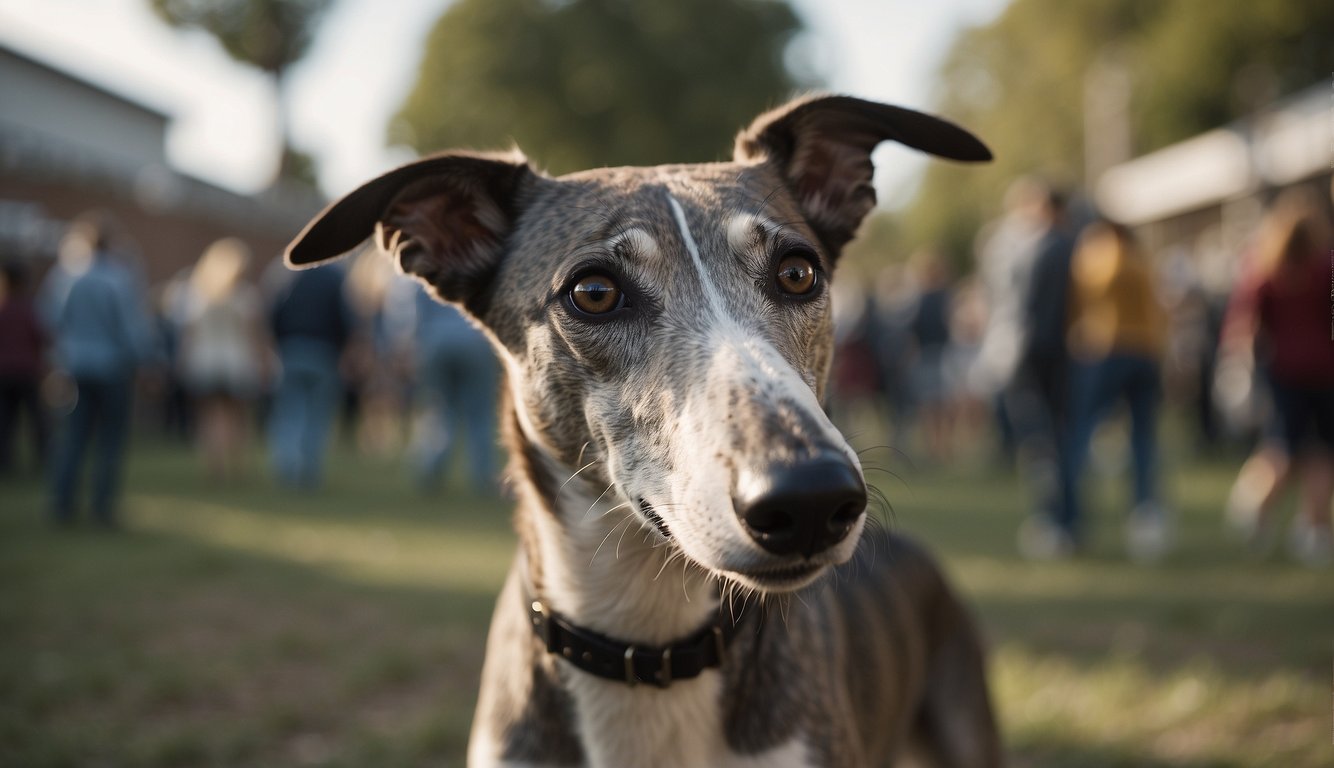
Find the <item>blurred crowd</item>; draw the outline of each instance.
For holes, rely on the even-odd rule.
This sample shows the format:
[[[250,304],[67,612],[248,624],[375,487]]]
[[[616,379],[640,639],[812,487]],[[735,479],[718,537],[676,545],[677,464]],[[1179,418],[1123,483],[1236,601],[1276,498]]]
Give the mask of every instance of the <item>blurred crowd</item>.
[[[947,464],[994,435],[995,455],[1018,468],[1027,487],[1032,511],[1016,535],[1019,552],[1035,560],[1071,557],[1088,546],[1088,464],[1129,467],[1129,508],[1124,511],[1125,548],[1132,560],[1158,560],[1173,547],[1173,517],[1163,489],[1159,428],[1164,400],[1170,398],[1188,418],[1186,428],[1196,449],[1222,451],[1253,445],[1221,516],[1259,554],[1271,549],[1282,526],[1275,513],[1287,485],[1298,485],[1298,510],[1288,526],[1287,549],[1300,562],[1320,566],[1331,562],[1331,498],[1334,486],[1334,316],[1329,203],[1305,188],[1278,194],[1223,291],[1212,291],[1188,253],[1150,254],[1128,228],[1106,220],[1037,178],[1016,180],[1004,199],[1004,213],[978,232],[971,268],[957,278],[942,255],[927,250],[884,268],[874,281],[843,280],[836,303],[837,351],[832,400],[844,412],[869,407],[887,427],[891,446],[914,460]],[[1118,432],[1099,428],[1107,422],[1125,426],[1126,461],[1106,455]]]
[[[133,245],[109,216],[94,211],[73,221],[61,243],[57,261],[35,286],[21,264],[6,264],[0,284],[0,474],[43,472],[49,483],[49,512],[55,523],[70,524],[85,507],[94,523],[115,528],[120,482],[131,426],[196,446],[202,472],[213,482],[232,482],[258,474],[248,463],[259,431],[267,448],[267,475],[285,488],[310,489],[321,486],[329,442],[340,432],[369,454],[394,455],[407,443],[416,484],[425,492],[438,490],[459,447],[468,451],[467,478],[473,492],[493,495],[497,489],[495,422],[498,370],[487,340],[455,309],[436,303],[414,282],[393,273],[388,261],[372,253],[322,269],[290,272],[279,258],[260,266],[242,241],[230,237],[213,243],[190,266],[159,286],[146,285]],[[20,445],[20,425],[26,426],[28,445]]]
[[[1188,259],[1148,253],[1129,229],[1098,217],[1048,184],[1028,178],[1015,181],[1005,198],[1003,214],[978,232],[974,263],[963,270],[929,249],[883,268],[874,281],[836,283],[836,359],[830,407],[846,422],[871,407],[894,447],[923,462],[951,463],[995,435],[996,455],[1019,469],[1032,507],[1016,538],[1021,553],[1036,560],[1074,556],[1088,544],[1087,465],[1107,463],[1100,424],[1125,420],[1129,475],[1124,544],[1133,560],[1156,561],[1173,547],[1172,513],[1163,491],[1159,425],[1165,394],[1181,404],[1197,443],[1254,446],[1220,515],[1258,552],[1273,546],[1281,526],[1275,511],[1287,485],[1298,485],[1298,512],[1286,529],[1289,552],[1303,563],[1331,562],[1331,495],[1334,491],[1334,358],[1328,201],[1300,189],[1277,196],[1225,292],[1209,292]],[[37,284],[18,264],[6,265],[0,285],[0,473],[14,473],[21,454],[49,479],[50,516],[68,524],[85,505],[94,521],[112,527],[131,422],[196,446],[203,474],[221,483],[253,475],[254,432],[264,435],[269,477],[286,488],[319,487],[330,442],[339,434],[366,453],[391,457],[406,447],[416,485],[424,492],[439,490],[461,446],[467,449],[464,475],[474,493],[495,494],[497,365],[486,338],[456,310],[439,303],[372,252],[320,269],[291,272],[277,259],[261,265],[239,239],[221,239],[163,285],[146,286],[131,244],[107,215],[91,212],[70,225],[55,263]],[[16,451],[19,421],[27,423],[28,448]],[[86,501],[79,492],[86,463],[91,483]]]

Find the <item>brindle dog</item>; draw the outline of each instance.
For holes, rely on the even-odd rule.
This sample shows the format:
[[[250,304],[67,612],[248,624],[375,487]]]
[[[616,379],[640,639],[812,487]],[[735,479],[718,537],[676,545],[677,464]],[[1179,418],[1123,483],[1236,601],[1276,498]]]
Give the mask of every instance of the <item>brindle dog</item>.
[[[885,139],[959,161],[985,161],[991,154],[973,135],[951,123],[910,110],[839,96],[803,98],[759,117],[737,138],[733,162],[592,170],[551,179],[520,156],[453,152],[427,158],[382,175],[327,208],[289,245],[288,263],[301,268],[334,259],[369,238],[439,299],[461,307],[491,338],[507,372],[506,425],[521,544],[493,616],[468,758],[472,766],[886,766],[911,758],[942,766],[996,766],[1002,760],[974,626],[926,554],[907,540],[865,527],[866,492],[859,459],[820,407],[833,353],[829,282],[841,250],[874,204],[870,152]]]

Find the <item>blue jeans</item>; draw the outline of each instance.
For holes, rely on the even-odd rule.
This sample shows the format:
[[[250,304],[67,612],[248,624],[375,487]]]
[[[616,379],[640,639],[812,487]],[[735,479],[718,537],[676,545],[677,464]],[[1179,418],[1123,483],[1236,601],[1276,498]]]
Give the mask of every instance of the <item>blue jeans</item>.
[[[479,333],[439,342],[419,350],[418,383],[427,399],[435,435],[424,447],[418,459],[418,481],[425,488],[433,487],[450,464],[461,436],[466,436],[469,458],[470,482],[473,490],[485,493],[494,490],[497,473],[495,465],[498,367],[491,345]]]
[[[338,352],[332,345],[315,340],[291,339],[279,343],[279,354],[282,366],[282,375],[272,403],[269,424],[269,448],[271,464],[280,483],[293,487],[314,487],[319,485],[330,432],[342,387],[338,369]]]
[[[1132,354],[1114,353],[1098,362],[1075,364],[1072,377],[1070,425],[1066,458],[1062,465],[1065,475],[1062,485],[1064,502],[1055,522],[1076,538],[1082,526],[1080,480],[1097,426],[1120,400],[1124,399],[1128,405],[1131,422],[1130,447],[1133,466],[1133,489],[1136,508],[1156,500],[1156,470],[1157,452],[1156,423],[1160,392],[1159,365],[1150,358]]]
[[[91,511],[97,521],[106,524],[115,523],[115,507],[123,464],[130,412],[132,375],[126,374],[120,376],[75,378],[77,395],[74,407],[65,420],[64,429],[57,444],[52,469],[52,513],[59,522],[70,522],[74,517],[84,453],[89,443],[94,443]]]
[[[1064,357],[1046,357],[1030,356],[1022,361],[1002,396],[1003,413],[1011,428],[1015,446],[1021,459],[1020,464],[1038,515],[1054,519],[1059,518],[1063,501],[1062,490],[1064,454],[1060,449],[1068,415],[1066,392],[1070,366]]]

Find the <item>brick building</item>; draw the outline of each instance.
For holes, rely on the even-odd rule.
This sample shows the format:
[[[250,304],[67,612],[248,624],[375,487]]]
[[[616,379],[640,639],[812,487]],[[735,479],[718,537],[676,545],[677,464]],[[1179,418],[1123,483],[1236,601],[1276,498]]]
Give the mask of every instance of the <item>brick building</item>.
[[[191,263],[212,240],[234,235],[246,241],[255,252],[257,269],[278,253],[322,203],[314,192],[301,188],[278,188],[253,196],[239,195],[171,169],[165,155],[165,137],[171,116],[0,45],[0,258],[26,260],[40,272],[50,263],[68,220],[93,207],[109,211],[123,226],[141,260],[146,279],[157,284]]]

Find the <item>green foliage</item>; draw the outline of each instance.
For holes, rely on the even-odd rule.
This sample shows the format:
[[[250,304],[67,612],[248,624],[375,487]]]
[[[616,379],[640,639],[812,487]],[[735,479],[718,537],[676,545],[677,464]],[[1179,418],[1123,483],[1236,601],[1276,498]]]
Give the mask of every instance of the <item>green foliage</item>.
[[[1147,29],[1136,47],[1135,68],[1136,103],[1133,116],[1140,150],[1151,150],[1226,123],[1259,108],[1278,97],[1292,93],[1327,79],[1334,71],[1334,3],[1297,0],[1257,3],[1181,0],[1163,5],[1154,25]]]
[[[230,56],[238,61],[254,66],[275,77],[279,77],[305,53],[311,41],[315,25],[329,5],[330,0],[150,0],[154,12],[171,26],[202,29],[214,36]]]
[[[153,11],[172,27],[201,29],[212,35],[233,59],[255,67],[267,74],[274,83],[279,116],[277,130],[281,148],[274,181],[284,180],[310,187],[315,186],[316,166],[314,158],[292,147],[287,131],[285,112],[284,76],[292,65],[304,55],[310,44],[319,21],[330,4],[330,0],[149,0]]]
[[[318,189],[318,163],[312,155],[289,145],[284,148],[284,156],[281,161],[282,177],[286,180],[305,187],[313,191]]]
[[[516,142],[539,164],[557,173],[595,166],[715,160],[730,148],[730,137],[753,116],[787,97],[797,84],[784,65],[784,51],[800,24],[788,4],[776,0],[459,0],[441,17],[430,36],[418,79],[389,131],[389,141],[427,151],[453,147],[496,148]]]
[[[1086,76],[1097,61],[1113,60],[1123,67],[1131,87],[1128,120],[1130,150],[1139,155],[1242,117],[1271,100],[1323,80],[1334,70],[1334,4],[1294,0],[1254,3],[1214,0],[1088,0],[1077,4],[1053,0],[1017,0],[991,25],[968,30],[956,41],[940,73],[938,109],[979,133],[990,144],[998,159],[982,169],[932,164],[905,218],[905,234],[910,244],[940,243],[958,261],[967,261],[978,225],[996,214],[1005,188],[1018,175],[1036,173],[1070,186],[1085,183],[1084,110]]]

